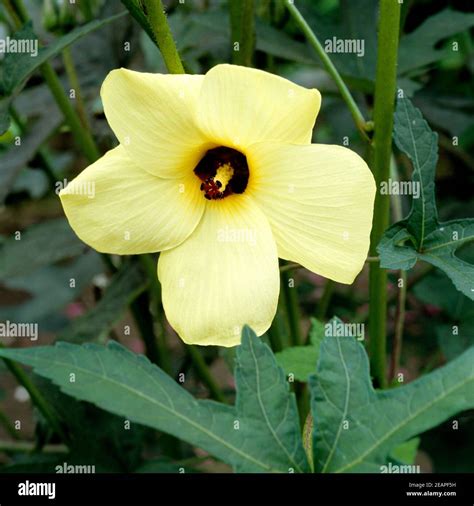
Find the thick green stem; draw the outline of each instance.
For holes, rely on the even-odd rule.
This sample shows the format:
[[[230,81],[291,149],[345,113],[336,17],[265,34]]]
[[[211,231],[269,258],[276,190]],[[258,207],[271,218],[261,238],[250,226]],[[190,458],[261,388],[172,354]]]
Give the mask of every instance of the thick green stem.
[[[374,218],[371,236],[370,255],[375,257],[378,253],[376,249],[389,223],[390,199],[389,195],[383,195],[378,191],[381,182],[388,179],[390,172],[390,163],[392,143],[393,114],[396,89],[396,79],[400,13],[400,3],[395,0],[381,0],[380,5],[380,13],[378,35],[378,51],[375,90],[374,121],[375,125],[372,160],[372,169],[377,189],[375,201]],[[383,388],[387,386],[386,362],[386,324],[387,302],[387,271],[380,268],[379,263],[370,263],[369,288],[369,324],[370,350],[372,373],[378,385]]]
[[[248,66],[252,65],[255,42],[255,31],[254,0],[229,0],[229,6],[231,30],[232,46],[233,53],[232,60],[234,64]]]
[[[325,51],[319,40],[297,8],[294,4],[293,0],[284,0],[286,6],[292,16],[305,35],[308,41],[319,57],[327,71],[332,77],[340,92],[343,99],[348,107],[357,127],[364,137],[368,140],[366,122],[360,110],[338,71]]]
[[[146,8],[146,14],[151,28],[164,60],[168,71],[173,74],[183,74],[185,71],[174,41],[170,28],[168,24],[161,0],[143,0]]]
[[[7,367],[17,380],[27,391],[30,396],[31,400],[51,426],[52,428],[61,438],[65,442],[67,441],[67,437],[63,430],[58,418],[55,412],[50,406],[39,390],[22,368],[17,363],[7,359],[3,359]],[[5,347],[0,342],[0,348]]]

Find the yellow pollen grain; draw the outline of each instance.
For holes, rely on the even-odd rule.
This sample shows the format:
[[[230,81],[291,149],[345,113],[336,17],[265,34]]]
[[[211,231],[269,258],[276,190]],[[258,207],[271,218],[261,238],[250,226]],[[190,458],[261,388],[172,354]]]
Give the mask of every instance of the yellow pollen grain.
[[[229,162],[224,164],[220,165],[213,179],[215,182],[220,181],[222,185],[220,189],[219,187],[220,192],[224,192],[228,183],[234,175],[234,170]]]

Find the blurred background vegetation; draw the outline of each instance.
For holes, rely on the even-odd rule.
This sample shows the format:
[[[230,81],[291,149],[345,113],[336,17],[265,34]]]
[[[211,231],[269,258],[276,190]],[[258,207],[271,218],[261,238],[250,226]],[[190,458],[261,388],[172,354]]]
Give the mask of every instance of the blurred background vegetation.
[[[169,326],[152,328],[142,314],[150,305],[145,269],[139,260],[112,258],[112,265],[105,266],[102,257],[77,239],[64,218],[57,194],[58,184],[71,179],[90,163],[77,145],[41,73],[36,70],[11,103],[5,89],[12,68],[5,55],[0,55],[0,78],[4,95],[0,103],[10,107],[11,124],[0,140],[0,321],[37,322],[41,333],[37,344],[49,344],[57,340],[104,342],[110,336],[137,352],[145,353],[177,379],[185,372],[187,388],[198,397],[233,397],[232,350],[213,348],[188,351]],[[441,220],[474,216],[474,59],[472,2],[450,0],[405,0],[402,7],[402,30],[397,81],[439,135],[440,153],[436,183],[437,203]],[[176,471],[183,463],[199,471],[223,471],[227,467],[177,439],[135,426],[124,434],[123,420],[86,403],[80,403],[60,393],[57,388],[31,374],[34,383],[58,413],[73,441],[67,463],[94,463],[97,471]],[[102,154],[117,143],[104,117],[98,89],[110,69],[125,67],[143,71],[167,73],[157,46],[128,13],[93,30],[50,60],[67,93],[74,88],[75,96],[69,97],[84,123],[88,124]],[[474,303],[456,290],[444,274],[420,263],[408,273],[408,294],[400,371],[407,382],[455,357],[474,342]],[[346,145],[364,155],[364,144],[337,89],[280,1],[256,0],[256,66],[321,91],[323,99],[312,142]],[[376,57],[377,2],[373,0],[298,0],[298,7],[321,41],[337,38],[365,40],[365,55],[337,54],[330,55],[366,117],[371,117]],[[26,391],[0,362],[0,469],[5,472],[51,470],[55,463],[65,461],[64,450],[40,412],[33,408]],[[188,73],[203,73],[216,64],[233,60],[227,1],[219,0],[166,1],[169,22]],[[365,322],[367,317],[368,285],[366,268],[351,287],[330,282],[301,268],[295,271],[301,325],[306,336],[312,316],[325,321],[334,314],[349,322]],[[51,0],[29,1],[24,2],[41,45],[48,46],[78,27],[126,11],[120,1],[77,0],[75,4]],[[459,427],[453,431],[451,421],[422,435],[416,457],[423,470],[474,472],[474,412],[458,415]],[[12,36],[16,29],[9,0],[0,4],[0,38]],[[393,336],[396,307],[398,273],[393,272],[389,289],[389,337]],[[270,332],[279,331],[289,343],[290,327],[283,303]],[[397,153],[396,162],[400,179],[411,180],[411,165],[406,157]],[[3,345],[30,346],[29,340],[2,339]],[[410,210],[410,197],[400,198],[404,216]],[[474,248],[462,250],[461,258],[474,260]],[[158,323],[163,317],[160,307],[150,306]],[[452,336],[452,325],[459,326],[459,336]],[[22,241],[15,241],[16,232],[22,232]]]

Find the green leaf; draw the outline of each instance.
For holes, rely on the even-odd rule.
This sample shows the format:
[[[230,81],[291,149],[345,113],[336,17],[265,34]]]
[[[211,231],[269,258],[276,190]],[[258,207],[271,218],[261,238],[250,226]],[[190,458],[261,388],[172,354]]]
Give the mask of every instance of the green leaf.
[[[445,275],[439,272],[434,272],[418,283],[414,288],[414,293],[419,300],[428,304],[437,306],[442,310],[442,314],[433,323],[438,343],[445,357],[450,360],[458,356],[474,344],[474,302],[464,295],[456,290]]]
[[[95,404],[104,409],[138,423],[169,433],[205,450],[235,467],[237,471],[254,472],[288,472],[292,469],[306,471],[308,467],[301,440],[298,417],[294,395],[290,392],[282,371],[277,366],[270,349],[249,329],[244,328],[237,366],[237,395],[236,408],[206,400],[197,400],[169,376],[143,356],[136,355],[114,341],[105,347],[94,344],[77,345],[62,343],[52,346],[23,349],[1,349],[0,355],[34,367],[38,374],[50,379],[69,395]],[[71,374],[76,375],[71,383]]]
[[[445,49],[436,49],[437,44],[441,41],[468,29],[474,26],[474,14],[472,13],[455,11],[448,8],[440,12],[431,16],[415,30],[413,32],[402,37],[400,42],[399,53],[398,72],[402,74],[406,73],[415,69],[435,62],[441,59],[452,51]]]
[[[245,327],[242,332],[242,345],[237,349],[235,375],[238,394],[236,404],[237,412],[246,419],[255,421],[261,428],[243,421],[241,426],[243,441],[259,441],[259,454],[270,461],[276,462],[275,457],[279,454],[279,465],[288,472],[289,468],[297,472],[308,471],[308,466],[305,453],[302,444],[297,406],[294,394],[289,392],[289,386],[281,369],[277,365],[273,354],[268,346],[260,341],[249,327]]]
[[[67,47],[82,37],[123,16],[127,11],[109,17],[105,19],[92,21],[71,31],[67,34],[57,39],[47,47],[38,49],[38,54],[33,58],[29,52],[15,53],[7,53],[0,66],[0,127],[1,125],[0,134],[2,134],[8,129],[9,121],[7,118],[7,111],[10,101],[19,93],[29,77],[43,64],[51,58],[57,55]],[[38,41],[37,37],[33,31],[31,21],[22,27],[22,29],[15,33],[11,38],[15,40]]]
[[[447,365],[404,386],[389,390],[375,391],[372,386],[367,355],[362,345],[351,337],[328,337],[323,340],[316,374],[310,378],[314,424],[313,441],[315,470],[321,472],[380,472],[380,466],[385,465],[389,455],[397,446],[446,420],[457,413],[474,407],[474,347]]]
[[[402,98],[397,101],[397,105],[394,115],[394,140],[397,145],[410,159],[414,167],[413,178],[413,183],[420,186],[420,198],[413,198],[411,211],[406,219],[406,228],[416,240],[417,246],[422,249],[426,236],[437,228],[437,214],[434,185],[435,173],[438,156],[437,134],[432,132],[419,110],[412,105],[409,99]]]
[[[394,139],[397,145],[413,162],[413,183],[420,186],[420,197],[412,200],[412,208],[407,218],[391,226],[385,233],[377,248],[380,255],[382,268],[407,270],[414,266],[417,260],[423,260],[444,271],[450,278],[458,290],[474,301],[474,265],[460,259],[456,253],[459,248],[474,240],[474,219],[454,220],[442,223],[438,221],[435,199],[435,171],[437,160],[437,135],[433,133],[419,111],[407,98],[398,98],[394,123]]]
[[[59,334],[58,340],[64,340],[74,342],[96,339],[108,333],[114,325],[121,317],[132,301],[146,288],[147,280],[142,271],[138,263],[126,262],[114,276],[109,286],[100,300],[93,308],[84,315],[74,320],[69,327]]]
[[[324,324],[313,318],[311,318],[312,324],[309,335],[310,345],[304,346],[296,346],[284,349],[284,350],[275,354],[275,357],[278,363],[283,369],[287,375],[293,374],[295,379],[302,382],[307,382],[310,375],[313,374],[319,357],[319,348],[324,336]]]
[[[6,240],[0,247],[0,280],[4,280],[18,276],[22,276],[42,266],[49,265],[63,259],[76,256],[85,251],[86,247],[73,232],[66,219],[58,218],[34,225],[22,232],[17,241],[14,236]]]

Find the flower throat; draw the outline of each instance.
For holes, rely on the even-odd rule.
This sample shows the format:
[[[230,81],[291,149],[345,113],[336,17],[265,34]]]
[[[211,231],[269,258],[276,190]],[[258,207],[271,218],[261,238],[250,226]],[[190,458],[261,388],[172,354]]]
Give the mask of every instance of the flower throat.
[[[230,194],[242,194],[245,190],[247,186],[249,177],[249,171],[246,157],[240,152],[231,148],[222,146],[207,151],[193,171],[202,181],[200,189],[203,191],[205,199],[212,200],[222,199]]]

